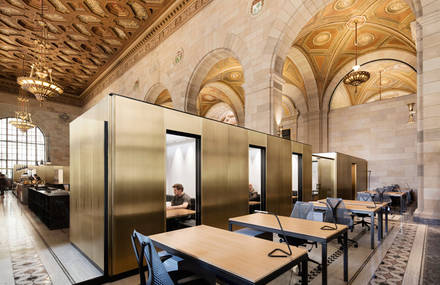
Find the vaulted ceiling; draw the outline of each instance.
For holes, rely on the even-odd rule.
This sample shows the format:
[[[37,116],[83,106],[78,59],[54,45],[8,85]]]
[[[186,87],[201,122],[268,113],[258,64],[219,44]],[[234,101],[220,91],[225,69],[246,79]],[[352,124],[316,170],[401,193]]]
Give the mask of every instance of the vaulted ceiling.
[[[239,61],[233,57],[229,57],[219,61],[209,70],[203,82],[197,101],[197,107],[201,116],[208,116],[217,118],[222,121],[226,120],[230,123],[231,113],[236,115],[239,110],[244,110],[244,104],[245,100],[242,85],[244,82],[244,76],[242,67]],[[227,104],[230,108],[225,108]],[[236,119],[233,123],[237,123]],[[220,112],[225,112],[224,114]]]
[[[293,45],[305,55],[313,70],[320,96],[322,97],[329,83],[341,68],[347,64],[354,61],[355,52],[354,39],[354,31],[348,28],[346,24],[353,16],[362,15],[366,17],[366,23],[358,29],[359,55],[383,49],[403,50],[415,54],[415,44],[411,34],[410,23],[416,19],[409,6],[402,0],[337,0],[332,2],[312,18],[300,32]],[[303,88],[300,83],[298,88]]]
[[[54,81],[60,84],[65,90],[64,98],[69,97],[77,98],[92,82],[118,58],[133,41],[149,27],[170,7],[179,1],[167,0],[131,0],[127,1],[81,0],[43,0],[44,19],[48,27],[48,35],[51,51],[49,59],[52,64]],[[34,56],[31,52],[34,46],[33,42],[37,35],[41,34],[41,29],[38,23],[41,11],[41,0],[0,0],[0,83],[13,85],[17,76],[22,74],[21,59],[25,53],[27,61],[27,72],[31,71],[29,61]]]
[[[409,94],[415,94],[417,90],[417,74],[411,67],[403,63],[390,60],[380,60],[365,65],[362,69],[370,72],[371,76],[370,80],[356,88],[340,83],[334,92],[331,104],[331,109],[335,109],[362,104]]]

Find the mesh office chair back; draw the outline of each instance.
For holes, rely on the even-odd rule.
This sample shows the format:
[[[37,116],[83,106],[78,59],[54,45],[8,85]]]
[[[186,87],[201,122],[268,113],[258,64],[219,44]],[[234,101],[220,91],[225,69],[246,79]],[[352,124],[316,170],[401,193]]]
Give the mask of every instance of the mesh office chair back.
[[[327,202],[330,208],[331,209],[327,209],[326,217],[326,221],[329,222],[333,222],[333,223],[346,225],[349,227],[353,226],[353,220],[342,199],[343,198],[327,198]]]
[[[148,278],[145,283],[142,284],[143,280],[145,280],[145,276],[142,268],[140,266],[141,281],[141,285],[172,285],[174,284],[165,267],[160,259],[150,238],[141,234],[134,230],[133,234],[133,238],[136,238],[141,246],[141,252],[139,256],[137,252],[136,255],[138,259],[138,264],[142,264],[144,256],[147,265],[148,273]],[[134,247],[136,253],[136,247]],[[135,246],[135,243],[132,244]],[[141,276],[144,275],[144,278]]]
[[[370,193],[362,192],[358,192],[357,195],[357,200],[360,201],[371,201],[371,202],[373,201],[372,196]]]
[[[297,203],[296,201],[294,208],[291,213],[290,217],[303,219],[312,220],[313,220],[313,211],[314,207],[312,203],[298,201]]]
[[[387,187],[382,187],[384,188],[376,188],[377,195],[374,198],[375,202],[381,202],[379,203],[386,202],[391,202],[391,198],[388,196],[384,194],[384,193],[388,191]]]

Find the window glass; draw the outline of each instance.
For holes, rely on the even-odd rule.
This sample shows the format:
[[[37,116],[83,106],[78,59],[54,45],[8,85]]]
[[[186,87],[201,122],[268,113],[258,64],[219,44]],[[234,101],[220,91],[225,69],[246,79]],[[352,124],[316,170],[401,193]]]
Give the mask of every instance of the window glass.
[[[31,129],[26,132],[22,132],[18,130],[13,126],[9,124],[9,120],[14,120],[14,118],[4,118],[0,120],[0,171],[7,174],[9,178],[12,177],[13,169],[15,164],[26,165],[35,165],[35,161],[45,161],[45,139],[43,134],[38,127]]]

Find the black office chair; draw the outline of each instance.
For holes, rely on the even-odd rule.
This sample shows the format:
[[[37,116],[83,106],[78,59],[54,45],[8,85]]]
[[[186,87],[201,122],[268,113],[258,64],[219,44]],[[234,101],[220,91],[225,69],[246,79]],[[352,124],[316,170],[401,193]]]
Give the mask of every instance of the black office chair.
[[[368,214],[357,213],[354,215],[362,219],[361,220],[354,223],[354,225],[361,224],[363,228],[364,227],[367,227],[368,230],[370,230],[370,225],[372,224],[364,219],[366,219],[370,217],[370,215]],[[372,202],[373,204],[373,199],[371,194],[366,192],[358,192],[357,195],[356,200],[361,201],[365,201]]]
[[[290,217],[309,220],[314,220],[314,218],[313,211],[314,207],[312,203],[297,201],[299,202],[296,202],[291,214]],[[307,244],[312,245],[308,251],[309,253],[313,248],[314,245],[317,249],[317,242],[309,242],[308,240],[292,237],[287,236],[287,243],[294,246],[306,246]],[[322,267],[320,263],[307,257],[308,261],[312,262],[318,265],[318,267]],[[280,242],[284,241],[284,237],[280,236]]]
[[[354,224],[352,216],[350,211],[346,208],[342,198],[327,198],[327,202],[328,208],[325,216],[326,222],[330,222],[332,223],[346,225],[352,231]],[[355,248],[359,247],[358,246],[358,242],[352,239],[347,240],[352,243]],[[341,244],[342,242],[339,236],[338,240]]]
[[[389,213],[391,213],[391,209],[390,205],[391,205],[393,201],[392,200],[389,196],[385,195],[384,193],[389,191],[387,187],[384,187],[380,188],[375,188],[376,194],[373,199],[374,199],[375,202],[382,203],[386,202],[389,205],[384,209]]]
[[[134,230],[131,239],[138,265],[140,277],[140,285],[169,285],[180,284],[195,285],[210,284],[205,280],[191,272],[184,270],[180,270],[168,271],[163,263],[167,259],[172,255],[160,257],[156,251],[151,239]],[[145,268],[148,272],[148,280],[145,276]],[[144,259],[146,263],[146,267],[144,264]]]

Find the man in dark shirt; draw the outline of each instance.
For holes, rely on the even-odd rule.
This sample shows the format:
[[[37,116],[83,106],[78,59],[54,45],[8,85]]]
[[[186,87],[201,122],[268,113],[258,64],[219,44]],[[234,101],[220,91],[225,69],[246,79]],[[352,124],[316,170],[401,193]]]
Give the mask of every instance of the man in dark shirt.
[[[174,184],[173,187],[174,192],[174,196],[171,201],[171,206],[167,206],[167,209],[189,209],[190,207],[191,200],[190,196],[185,193],[184,192],[184,188],[182,184]]]

